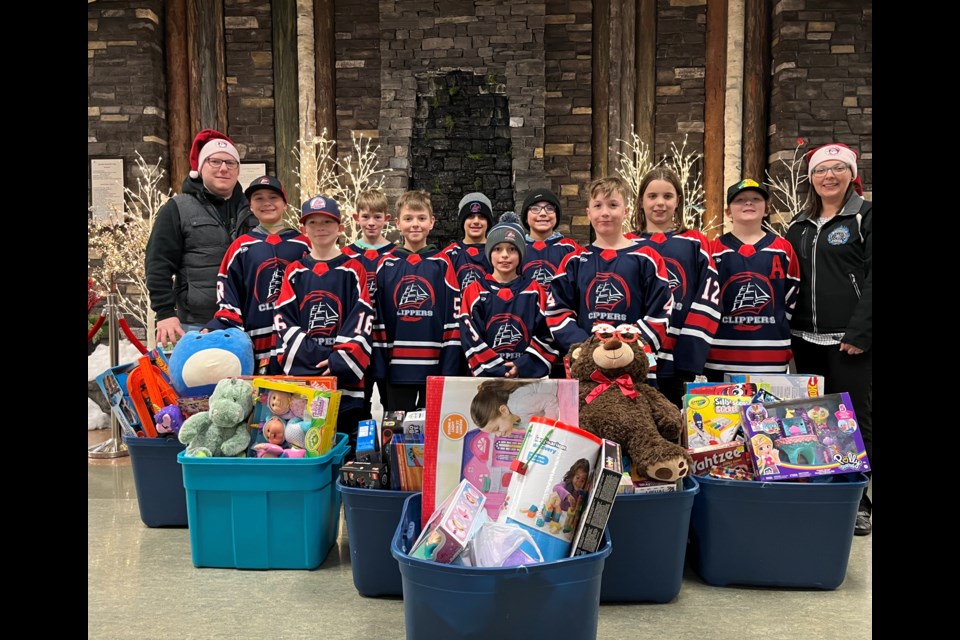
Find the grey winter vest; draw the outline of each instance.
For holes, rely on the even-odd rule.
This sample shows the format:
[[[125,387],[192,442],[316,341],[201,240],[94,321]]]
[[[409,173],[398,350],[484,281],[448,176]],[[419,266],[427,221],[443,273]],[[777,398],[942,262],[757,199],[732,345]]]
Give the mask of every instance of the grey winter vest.
[[[179,194],[174,197],[178,208],[184,248],[180,268],[176,274],[177,313],[181,322],[205,324],[211,320],[217,309],[216,288],[217,275],[220,264],[236,233],[222,223],[216,207],[190,194]],[[242,206],[237,213],[240,220],[250,213],[246,206]]]

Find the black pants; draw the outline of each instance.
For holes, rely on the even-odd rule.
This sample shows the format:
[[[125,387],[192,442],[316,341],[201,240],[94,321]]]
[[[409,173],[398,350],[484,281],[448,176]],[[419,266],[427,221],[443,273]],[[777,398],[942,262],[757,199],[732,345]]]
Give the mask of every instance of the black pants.
[[[874,461],[872,450],[872,350],[868,350],[858,355],[850,355],[839,350],[839,345],[818,345],[795,336],[792,339],[792,348],[798,373],[822,375],[825,379],[825,394],[847,392],[850,396],[869,462],[873,467]],[[870,510],[870,505],[864,490],[863,504]]]
[[[413,411],[419,408],[425,408],[426,402],[426,383],[415,385],[387,382],[381,386],[381,394],[386,393],[386,397],[382,397],[381,400],[385,411]]]

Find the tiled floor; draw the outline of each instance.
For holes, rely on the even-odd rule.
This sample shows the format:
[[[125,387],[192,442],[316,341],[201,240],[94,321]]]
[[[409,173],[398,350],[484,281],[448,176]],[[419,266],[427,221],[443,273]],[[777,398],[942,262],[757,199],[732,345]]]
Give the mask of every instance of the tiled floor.
[[[88,460],[88,638],[103,639],[193,638],[238,640],[271,638],[380,639],[404,638],[404,612],[402,598],[362,598],[353,586],[348,538],[342,517],[338,540],[320,568],[313,571],[278,570],[260,571],[193,567],[187,528],[148,528],[141,522],[129,456],[110,460]],[[668,604],[600,604],[597,638],[645,638],[766,640],[821,639],[858,640],[872,638],[872,537],[854,537],[845,582],[835,591],[707,586],[688,566],[679,595]],[[108,430],[88,432],[88,446],[110,437]],[[536,628],[516,637],[536,640]]]

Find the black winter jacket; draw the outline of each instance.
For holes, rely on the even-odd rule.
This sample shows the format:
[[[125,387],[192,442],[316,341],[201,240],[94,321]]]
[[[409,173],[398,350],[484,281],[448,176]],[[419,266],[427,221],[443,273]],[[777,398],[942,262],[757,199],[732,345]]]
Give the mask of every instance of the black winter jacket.
[[[791,222],[786,234],[798,257],[801,271],[800,292],[790,325],[792,330],[820,333],[844,333],[842,341],[865,350],[872,347],[872,204],[853,192],[839,213],[819,228],[810,218],[810,212],[801,212]]]
[[[152,308],[158,321],[177,315],[181,322],[206,324],[212,319],[217,309],[216,283],[219,266],[232,241],[258,224],[238,183],[230,199],[223,199],[207,191],[200,180],[187,177],[183,183],[181,193],[168,200],[159,210],[146,247],[145,268],[147,284]]]

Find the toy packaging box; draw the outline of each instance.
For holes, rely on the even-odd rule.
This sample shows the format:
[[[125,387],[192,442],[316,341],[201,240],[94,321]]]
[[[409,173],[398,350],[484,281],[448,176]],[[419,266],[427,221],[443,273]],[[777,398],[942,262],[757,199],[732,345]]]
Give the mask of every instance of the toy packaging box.
[[[510,463],[517,457],[531,416],[540,416],[559,420],[572,425],[579,425],[579,381],[563,379],[512,379],[430,376],[427,381],[425,452],[422,517],[424,521],[439,505],[441,500],[455,489],[462,479],[468,479],[483,493],[488,514],[495,521],[505,498],[511,475]]]
[[[289,443],[306,449],[306,457],[317,457],[325,455],[332,449],[337,430],[337,418],[341,395],[341,391],[323,391],[314,386],[270,378],[257,377],[252,381],[257,396],[249,424],[251,431],[251,447],[265,441],[261,432],[262,426],[273,414],[267,403],[269,392],[273,390],[292,394],[289,410],[279,416],[287,425],[292,420],[300,421],[303,432],[303,443],[291,442]]]
[[[692,452],[698,449],[733,442],[741,424],[741,407],[752,403],[752,398],[748,396],[716,395],[685,395],[684,400],[684,418],[687,426],[685,446]]]
[[[571,556],[576,556],[596,552],[603,543],[603,533],[611,514],[616,496],[619,492],[620,481],[623,476],[621,447],[618,443],[604,439],[597,462],[592,486],[584,513],[572,544]]]
[[[107,399],[124,435],[134,437],[147,435],[147,430],[142,423],[135,404],[131,397],[129,388],[130,377],[139,366],[139,360],[132,362],[112,367],[97,376],[96,381],[103,395]],[[166,356],[162,350],[156,348],[148,352],[150,363],[159,369],[164,380],[169,384],[169,365]]]
[[[404,491],[421,491],[423,479],[424,443],[423,434],[394,433],[391,445],[390,462],[391,488]]]
[[[746,446],[743,441],[738,438],[733,441],[696,449],[688,450],[693,460],[692,474],[699,476],[709,475],[711,469],[715,467],[721,467],[742,466],[748,469],[752,468],[752,464],[746,451]]]
[[[758,480],[784,480],[823,475],[865,472],[871,470],[849,395],[845,392],[818,397],[772,403],[757,403],[742,408],[743,423],[751,460]]]
[[[487,519],[484,510],[485,497],[481,491],[467,480],[462,480],[431,514],[416,541],[411,548],[409,555],[424,560],[431,560],[439,563],[450,564],[460,556],[468,543],[482,524]]]
[[[388,468],[381,462],[376,463],[353,460],[346,463],[340,467],[340,478],[343,485],[349,487],[373,489],[390,489],[390,476]]]
[[[758,390],[763,389],[785,400],[824,396],[824,376],[805,374],[747,374],[725,373],[724,377],[726,381],[733,383],[755,383]]]

